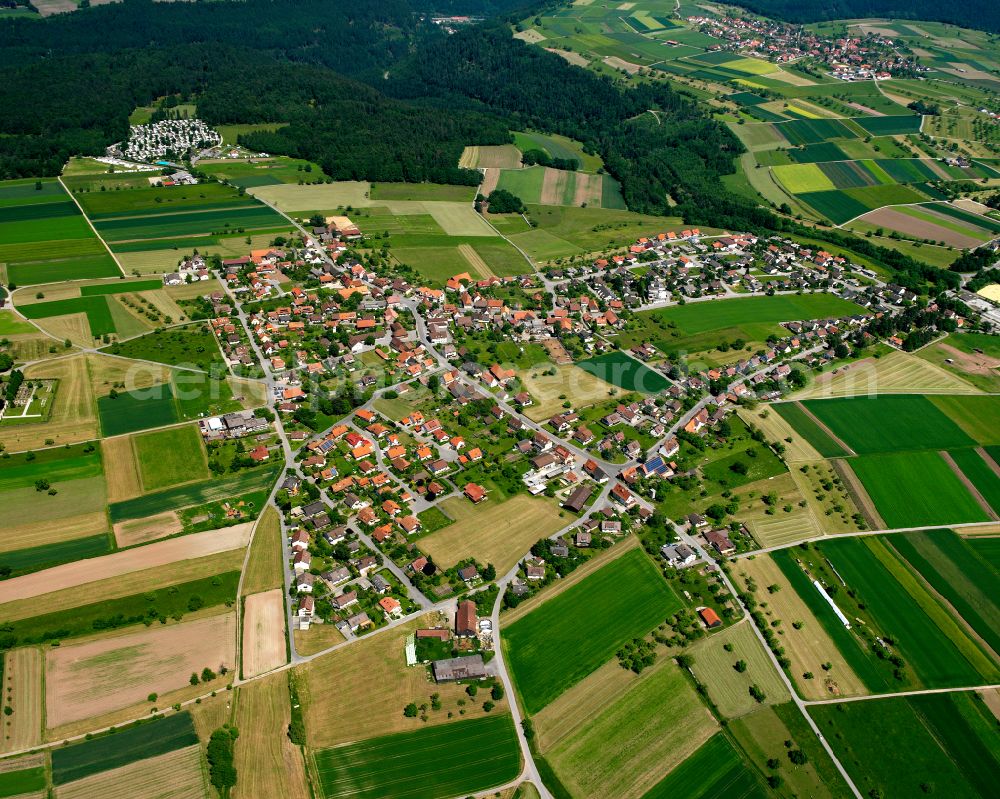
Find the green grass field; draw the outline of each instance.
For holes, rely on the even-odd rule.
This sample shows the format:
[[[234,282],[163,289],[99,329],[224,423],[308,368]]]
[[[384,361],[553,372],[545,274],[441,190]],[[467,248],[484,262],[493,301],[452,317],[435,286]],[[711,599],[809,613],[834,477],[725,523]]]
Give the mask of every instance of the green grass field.
[[[34,645],[93,635],[96,630],[113,630],[171,619],[178,620],[191,611],[190,607],[212,608],[235,601],[240,575],[240,571],[228,571],[213,576],[175,584],[164,588],[73,607],[71,613],[65,610],[28,616],[9,623],[8,635],[11,646]]]
[[[776,412],[783,418],[812,446],[825,458],[842,457],[848,453],[824,431],[796,402],[781,402],[771,406],[772,410]]]
[[[133,439],[143,485],[147,492],[209,477],[205,452],[201,437],[196,427],[192,424],[138,435]]]
[[[30,180],[0,181],[0,261],[6,264],[8,280],[16,285],[32,285],[74,279],[115,276],[121,273],[91,229],[75,204],[56,180]]]
[[[173,384],[166,383],[146,389],[118,393],[117,397],[106,396],[98,398],[97,405],[103,436],[113,436],[171,424],[180,421],[174,397]]]
[[[138,216],[146,213],[159,214],[195,209],[244,205],[251,206],[256,204],[251,196],[240,196],[238,188],[210,182],[191,186],[161,187],[149,187],[126,189],[114,191],[100,191],[78,192],[77,198],[89,218],[96,220],[125,216]]]
[[[964,475],[968,478],[994,511],[1000,514],[1000,477],[979,453],[971,449],[951,450],[950,455]]]
[[[111,537],[106,533],[49,544],[43,547],[34,547],[0,553],[0,568],[9,567],[11,576],[42,570],[57,565],[108,554],[113,550]]]
[[[198,368],[204,371],[209,371],[213,365],[224,366],[224,362],[214,335],[207,325],[200,323],[184,327],[155,331],[127,341],[114,343],[103,350],[112,354],[135,359],[153,361],[166,364]]]
[[[658,393],[668,388],[671,384],[664,376],[621,351],[615,351],[579,362],[577,366],[605,381],[629,391],[637,391],[645,393]]]
[[[409,201],[427,201],[466,202],[471,204],[475,197],[477,190],[475,186],[452,185],[427,183],[380,183],[371,185],[370,198],[374,201],[390,201],[394,200]]]
[[[793,194],[831,190],[838,188],[824,172],[814,163],[804,163],[772,167],[773,174],[788,191]]]
[[[738,326],[746,323],[773,324],[785,321],[808,320],[852,315],[861,311],[857,305],[832,295],[823,293],[819,294],[742,298],[694,303],[643,313],[647,313],[675,326],[683,333],[689,335]]]
[[[20,286],[27,286],[91,278],[118,277],[121,273],[111,256],[106,253],[95,255],[88,255],[46,260],[12,262],[7,265],[8,278],[11,283]]]
[[[257,468],[250,470],[242,470],[236,474],[219,479],[212,479],[149,494],[133,499],[111,504],[109,508],[109,516],[113,523],[155,515],[163,512],[222,500],[271,487],[276,476],[275,469]]]
[[[503,640],[508,649],[510,667],[527,713],[536,712],[612,657],[622,643],[647,633],[680,607],[680,601],[642,551],[634,550],[623,555],[546,602],[508,627]]]
[[[898,528],[986,521],[989,517],[940,455],[934,451],[917,451],[913,452],[866,455],[851,459],[847,462],[860,480],[889,528]]]
[[[877,539],[850,538],[822,543],[819,548],[854,593],[854,601],[864,604],[864,609],[875,621],[879,633],[895,642],[894,647],[906,663],[906,670],[912,673],[923,686],[932,688],[987,684],[997,681],[1000,671],[950,614],[913,576],[898,559]],[[844,609],[845,615],[852,616],[850,609]]]
[[[933,404],[947,415],[971,437],[981,444],[988,445],[1000,444],[1000,396],[981,396],[977,395],[957,396],[935,396],[929,398]],[[950,336],[945,342],[953,346],[955,341],[965,338],[965,336]]]
[[[18,453],[0,459],[0,492],[23,488],[33,487],[36,481],[43,477],[53,484],[100,476],[103,472],[100,451],[90,445],[80,444],[62,448],[46,449],[31,453],[30,460],[28,453]],[[89,445],[93,451],[86,451]]]
[[[72,314],[82,313],[86,315],[91,333],[95,338],[117,332],[110,308],[107,296],[89,296],[69,299],[37,302],[18,306],[18,310],[28,319],[37,320]]]
[[[52,751],[52,780],[55,785],[60,785],[137,761],[183,748],[199,742],[190,714],[185,712],[138,724],[116,732]]]
[[[885,395],[877,397],[858,397],[803,401],[802,405],[858,454],[886,453],[913,450],[936,450],[970,446],[975,443],[964,431],[942,412],[926,397],[919,395]]]
[[[746,764],[724,733],[717,733],[672,771],[659,783],[643,795],[642,799],[763,799],[768,795],[754,773]]]
[[[115,399],[108,395],[97,398],[98,413],[104,437],[130,433],[199,418],[205,415],[214,415],[238,410],[243,406],[234,398],[231,386],[225,379],[209,374],[193,371],[174,371],[170,382],[132,391],[120,391]]]
[[[379,737],[315,752],[315,762],[322,796],[326,798],[377,799],[390,796],[396,799],[443,799],[447,797],[468,795],[513,780],[520,771],[520,755],[512,718],[505,714],[449,723],[414,731]]]
[[[81,296],[95,296],[156,290],[163,288],[163,283],[159,280],[126,280],[110,283],[106,283],[83,286],[80,289]]]
[[[545,206],[532,204],[528,206],[528,217],[539,226],[529,231],[512,235],[510,239],[540,262],[602,250],[609,247],[620,247],[633,243],[637,238],[671,230],[681,230],[683,226],[680,219],[657,217],[608,208],[584,208],[565,206]]]
[[[955,799],[986,799],[995,795],[1000,779],[1000,753],[996,740],[996,721],[984,705],[970,693],[884,699],[842,704],[812,706],[809,712],[865,796],[881,796],[887,799],[910,799],[930,793]]]
[[[110,243],[212,234],[219,235],[240,235],[249,231],[291,228],[291,223],[261,203],[217,210],[191,211],[149,212],[143,215],[94,221],[97,231]]]
[[[844,627],[797,561],[801,559],[809,561],[793,548],[771,552],[770,556],[840,652],[851,669],[872,693],[882,693],[898,689],[888,662],[878,658],[859,638]],[[838,605],[843,606],[844,601],[837,595]]]
[[[33,334],[38,332],[36,327],[30,323],[22,320],[11,311],[3,310],[0,313],[0,336],[28,334]]]
[[[44,790],[47,786],[47,777],[44,765],[32,768],[0,773],[0,797],[14,797],[20,795],[32,794]]]
[[[1000,608],[997,601],[1000,596],[1000,577],[995,564],[991,564],[976,547],[980,540],[964,539],[948,529],[889,535],[886,540],[957,612],[995,651],[1000,652]]]

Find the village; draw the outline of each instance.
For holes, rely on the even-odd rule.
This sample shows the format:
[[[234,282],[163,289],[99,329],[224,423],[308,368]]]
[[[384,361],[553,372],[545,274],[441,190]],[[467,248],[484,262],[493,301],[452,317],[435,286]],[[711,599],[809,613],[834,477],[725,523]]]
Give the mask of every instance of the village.
[[[823,369],[875,340],[917,297],[838,256],[786,240],[741,234],[705,237],[696,229],[641,239],[620,255],[597,259],[588,267],[553,267],[538,275],[479,279],[460,273],[439,290],[375,271],[359,259],[363,233],[348,217],[338,215],[311,227],[301,240],[226,260],[187,257],[165,282],[198,282],[214,269],[227,288],[212,294],[213,330],[231,367],[254,372],[262,360],[289,448],[277,502],[283,513],[295,627],[302,630],[329,623],[350,639],[402,620],[433,603],[448,602],[467,620],[449,633],[459,643],[474,636],[488,654],[488,629],[468,620],[490,616],[498,574],[517,563],[504,603],[516,603],[651,522],[658,486],[696,477],[699,440],[717,446],[733,435],[730,416],[745,403],[776,399],[796,385],[798,367]],[[645,338],[642,320],[650,311],[739,297],[830,296],[857,310],[847,315],[782,323],[785,333],[745,357],[737,341],[730,362],[708,367],[680,352],[672,358]],[[532,393],[521,369],[492,358],[491,330],[519,348],[540,347],[559,364],[587,358],[622,357],[656,381],[654,393],[632,393],[577,408],[567,401],[555,414],[537,416],[547,399]],[[506,552],[500,565],[481,558],[477,534],[442,561],[436,531],[465,526],[449,516],[464,505],[474,516],[498,494],[552,503],[571,530],[524,541],[531,552]],[[700,562],[699,550],[722,559],[759,545],[740,517],[710,519],[695,512],[677,520],[676,532],[660,547],[664,565],[676,574]],[[424,631],[451,657],[433,661],[433,674],[486,675],[479,652],[447,645],[444,631]],[[205,437],[239,436],[255,428],[242,418],[223,417],[202,423]],[[703,623],[710,628],[719,620],[715,610],[699,606]],[[964,324],[954,311],[943,309],[939,318]]]
[[[715,17],[695,16],[686,18],[688,22],[699,27],[701,31],[725,42],[716,49],[728,49],[781,64],[792,64],[802,61],[810,61],[823,65],[833,77],[845,81],[870,80],[883,80],[895,77],[913,77],[929,70],[914,59],[901,54],[893,40],[873,31],[860,36],[823,37],[802,27],[767,19],[747,16],[735,17],[725,16]]]

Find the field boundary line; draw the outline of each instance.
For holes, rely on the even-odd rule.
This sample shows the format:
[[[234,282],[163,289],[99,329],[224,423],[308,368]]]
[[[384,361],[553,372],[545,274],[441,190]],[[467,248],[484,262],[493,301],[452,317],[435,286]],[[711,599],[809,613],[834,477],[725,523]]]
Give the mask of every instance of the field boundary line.
[[[980,457],[985,461],[987,465],[994,473],[1000,479],[1000,466],[986,450],[983,446],[979,446],[974,449]]]
[[[809,543],[820,543],[828,540],[910,533],[914,532],[935,531],[945,528],[953,530],[962,537],[963,532],[967,535],[975,535],[977,528],[991,528],[984,532],[984,536],[1000,538],[1000,532],[997,531],[998,525],[996,521],[985,521],[981,522],[972,522],[954,523],[943,525],[939,524],[915,527],[873,529],[832,534],[803,539],[793,542],[737,553],[732,556],[732,560],[737,560],[759,556]]]
[[[910,203],[899,203],[889,204],[870,209],[834,227],[841,228],[854,222],[870,213],[889,208],[913,207],[923,205],[928,205],[944,201],[936,200],[927,200],[923,201]],[[909,185],[907,184],[894,184],[897,185]]]
[[[938,453],[956,476],[965,487],[987,515],[994,521],[1000,521],[1000,516],[993,509],[979,490],[968,477],[964,473],[947,450],[940,450]]]
[[[886,523],[879,513],[876,504],[864,487],[860,479],[847,462],[842,458],[831,459],[834,470],[841,476],[850,495],[859,511],[865,518],[869,526],[876,529],[886,529]]]
[[[975,692],[1000,689],[1000,684],[988,684],[984,685],[923,689],[891,693],[875,694],[819,700],[801,700],[805,706],[840,704],[855,702],[908,697],[913,696],[955,693]]]
[[[56,178],[63,189],[71,198],[85,220],[96,238],[100,241],[105,250],[115,263],[120,272],[123,277],[127,277],[124,269],[117,257],[103,237],[98,232],[93,223],[87,215],[78,200],[68,188],[61,175]]]
[[[885,550],[902,565],[903,569],[912,576],[920,587],[950,615],[962,632],[982,649],[983,653],[995,668],[1000,659],[1000,652],[990,645],[947,598],[941,594],[925,576],[917,570],[903,554],[898,551],[890,540],[881,542]]]
[[[818,418],[807,408],[803,405],[801,401],[796,401],[795,403],[801,411],[823,431],[827,435],[846,452],[851,456],[858,454],[839,437],[823,422]]]

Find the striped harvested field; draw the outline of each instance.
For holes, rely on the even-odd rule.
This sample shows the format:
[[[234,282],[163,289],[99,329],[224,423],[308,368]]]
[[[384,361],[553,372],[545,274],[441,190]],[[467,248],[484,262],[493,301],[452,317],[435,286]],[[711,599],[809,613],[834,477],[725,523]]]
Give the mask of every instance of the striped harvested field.
[[[0,604],[38,597],[57,590],[74,588],[107,578],[118,577],[146,569],[167,566],[176,562],[207,556],[245,547],[248,543],[252,522],[230,527],[176,538],[80,562],[67,564],[4,581],[0,586]],[[85,601],[96,601],[87,596]]]
[[[306,779],[306,771],[301,749],[290,742],[286,734],[291,714],[288,674],[280,673],[239,687],[236,697],[236,712],[235,723],[240,732],[235,748],[235,766],[240,777],[232,793],[233,799],[260,799],[264,797],[285,797],[289,799],[310,799],[311,795]]]
[[[244,596],[283,586],[283,554],[280,521],[277,510],[270,504],[262,513],[257,522],[250,548],[250,556],[246,567],[243,571],[243,582],[242,591]]]
[[[43,715],[43,663],[41,650],[32,646],[8,651],[5,656],[3,677],[4,689],[4,703],[12,708],[13,714],[2,716],[0,750],[5,752],[29,748],[41,743]]]
[[[805,438],[799,435],[789,423],[777,413],[772,410],[758,408],[753,411],[741,408],[737,413],[745,421],[758,427],[765,435],[769,441],[780,442],[784,444],[786,448],[784,456],[785,462],[807,461],[818,460],[821,456]]]
[[[480,277],[487,278],[496,277],[496,274],[481,256],[476,251],[470,244],[460,244],[457,248],[463,257],[468,261],[474,272],[478,273]]]
[[[107,531],[108,527],[106,515],[102,510],[73,516],[56,518],[27,524],[5,526],[0,544],[0,552],[5,552],[43,546],[96,535]]]
[[[878,359],[868,358],[820,375],[812,384],[797,394],[791,395],[792,399],[810,399],[904,393],[911,394],[980,394],[980,390],[954,374],[911,354],[897,351]]]
[[[867,692],[866,686],[850,667],[844,656],[771,557],[766,555],[748,559],[741,559],[732,568],[739,579],[737,585],[745,588],[747,576],[754,580],[758,589],[758,599],[769,603],[764,612],[769,622],[779,619],[783,622],[778,629],[779,640],[792,664],[791,673],[800,674],[810,671],[823,678],[798,682],[797,687],[804,699],[822,699],[846,695],[859,695]],[[780,589],[770,594],[765,587],[777,585]],[[795,629],[792,624],[795,620],[804,622],[800,629]],[[825,662],[833,665],[828,672],[821,667]]]
[[[243,676],[247,679],[265,673],[283,665],[286,661],[286,646],[284,597],[282,589],[277,588],[264,592],[250,595],[245,598],[243,622],[242,652],[243,662]]]
[[[121,548],[144,544],[179,533],[183,531],[183,524],[175,510],[147,517],[120,522],[113,525],[113,530],[117,544]]]
[[[239,570],[244,560],[244,550],[240,548],[217,554],[177,561],[169,565],[153,567],[118,576],[113,576],[85,583],[82,591],[80,586],[58,590],[35,597],[19,599],[0,606],[0,613],[5,620],[16,621],[37,615],[39,606],[45,607],[48,612],[53,613],[86,605],[158,590],[179,584]]]
[[[127,435],[106,439],[102,442],[103,458],[109,503],[122,501],[139,496],[144,492],[131,437]]]
[[[188,747],[89,776],[57,787],[55,793],[56,799],[133,799],[137,797],[144,799],[203,799],[209,795],[201,760],[201,746],[193,745]]]

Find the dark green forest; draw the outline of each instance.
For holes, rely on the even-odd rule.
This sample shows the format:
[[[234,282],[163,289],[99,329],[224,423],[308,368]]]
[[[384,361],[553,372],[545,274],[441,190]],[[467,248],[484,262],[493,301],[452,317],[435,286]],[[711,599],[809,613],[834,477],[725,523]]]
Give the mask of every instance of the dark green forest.
[[[959,0],[949,3],[941,3],[934,0],[734,0],[734,4],[763,15],[798,23],[804,23],[828,20],[891,17],[905,19],[939,21],[968,27],[973,24],[978,28],[993,32],[1000,32],[1000,4],[994,0]]]
[[[254,149],[311,159],[333,178],[478,184],[480,173],[456,167],[463,147],[511,142],[511,130],[530,128],[571,136],[602,157],[607,169],[620,182],[627,207],[643,213],[681,215],[686,223],[759,232],[795,229],[796,224],[725,190],[720,177],[731,173],[742,145],[725,125],[712,119],[696,102],[663,83],[630,85],[570,65],[561,57],[512,38],[508,25],[498,18],[448,35],[430,21],[426,0],[256,0],[180,3],[129,0],[43,20],[0,18],[0,108],[15,110],[0,116],[0,178],[58,174],[69,155],[101,153],[106,146],[127,136],[129,112],[166,95],[197,102],[199,116],[211,124],[285,122],[276,132],[245,135],[241,142]],[[432,8],[469,14],[523,16],[522,0],[451,0]],[[900,281],[942,280],[939,273],[897,253],[868,246],[868,254],[901,273]],[[834,243],[839,234],[808,230]]]

